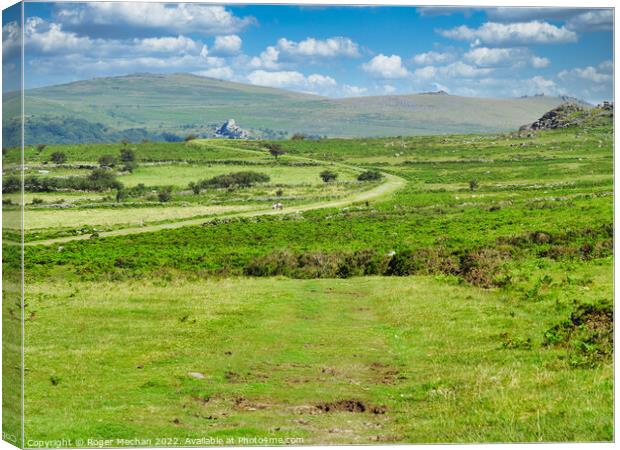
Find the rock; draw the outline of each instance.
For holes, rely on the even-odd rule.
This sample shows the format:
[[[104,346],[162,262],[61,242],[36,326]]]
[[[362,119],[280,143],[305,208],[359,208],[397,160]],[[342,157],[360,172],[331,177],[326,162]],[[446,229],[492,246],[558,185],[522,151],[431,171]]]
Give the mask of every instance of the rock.
[[[216,132],[216,137],[222,137],[232,139],[249,139],[249,133],[241,128],[237,125],[234,119],[228,119]]]
[[[206,378],[204,374],[197,372],[188,372],[188,376],[189,376],[193,378],[200,379],[204,379]]]

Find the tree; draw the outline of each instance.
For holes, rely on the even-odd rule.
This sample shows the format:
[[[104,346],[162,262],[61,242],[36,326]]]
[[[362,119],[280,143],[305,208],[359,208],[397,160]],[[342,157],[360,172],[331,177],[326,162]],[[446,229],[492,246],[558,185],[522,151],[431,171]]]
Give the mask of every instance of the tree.
[[[87,179],[88,183],[85,187],[89,190],[99,191],[103,191],[109,189],[122,189],[122,184],[117,180],[115,175],[112,171],[100,168],[95,169],[89,174]]]
[[[51,159],[55,164],[62,164],[66,162],[67,160],[65,153],[59,151],[57,151],[53,153],[52,152]]]
[[[170,201],[172,197],[172,188],[171,186],[167,186],[159,190],[158,194],[158,198],[159,202],[163,202],[162,203]]]
[[[338,174],[332,171],[328,170],[323,170],[320,174],[321,179],[326,183],[337,180]]]
[[[46,148],[46,144],[40,144],[36,146],[37,153],[39,154]]]
[[[299,132],[292,135],[291,140],[304,140],[308,137],[304,134]]]
[[[195,195],[199,195],[201,190],[201,185],[198,183],[194,182],[190,182],[188,185],[189,189],[191,189]]]
[[[134,162],[136,159],[135,153],[133,149],[126,148],[122,148],[120,151],[120,160],[125,163],[132,162]]]
[[[100,166],[103,167],[113,167],[117,164],[116,158],[112,155],[102,155],[98,160]]]
[[[478,181],[476,180],[470,180],[469,183],[469,187],[471,191],[473,191],[478,188]]]
[[[269,143],[265,145],[265,146],[269,151],[272,156],[277,160],[279,156],[280,156],[286,153],[281,147],[280,145],[273,143]]]

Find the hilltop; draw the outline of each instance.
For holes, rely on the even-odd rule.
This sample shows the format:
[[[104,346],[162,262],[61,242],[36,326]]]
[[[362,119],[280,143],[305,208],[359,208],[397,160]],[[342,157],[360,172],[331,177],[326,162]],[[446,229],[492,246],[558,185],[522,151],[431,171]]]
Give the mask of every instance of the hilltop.
[[[521,126],[520,131],[530,130],[551,129],[574,127],[594,127],[598,126],[611,125],[613,121],[614,108],[613,103],[605,102],[593,108],[585,108],[579,104],[570,102],[561,105],[549,111],[533,123]]]
[[[226,81],[189,74],[141,74],[93,79],[27,90],[25,96],[27,143],[72,143],[115,140],[124,136],[131,140],[137,137],[160,140],[175,140],[192,133],[204,136],[213,136],[223,122],[231,118],[253,137],[273,139],[285,138],[296,132],[317,136],[344,137],[442,134],[507,131],[531,121],[564,102],[561,98],[545,96],[508,99],[473,98],[450,95],[446,92],[332,99],[316,95]],[[15,130],[20,127],[6,118],[17,116],[19,97],[14,93],[5,95],[5,142],[10,143],[16,139]]]

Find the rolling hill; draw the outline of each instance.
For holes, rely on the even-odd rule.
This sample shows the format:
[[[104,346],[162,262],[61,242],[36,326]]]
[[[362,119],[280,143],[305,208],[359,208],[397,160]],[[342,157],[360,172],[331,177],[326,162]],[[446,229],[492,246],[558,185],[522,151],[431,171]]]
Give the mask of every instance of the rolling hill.
[[[25,94],[26,129],[27,143],[73,143],[93,141],[115,141],[123,138],[169,140],[178,139],[191,133],[210,135],[225,119],[234,118],[241,127],[251,131],[253,136],[274,139],[286,137],[295,132],[332,137],[345,137],[490,132],[513,130],[536,119],[565,100],[558,97],[541,96],[507,99],[497,99],[462,97],[440,93],[363,97],[336,99],[272,88],[230,82],[188,74],[135,74],[126,76],[100,78],[27,90]],[[18,122],[8,119],[19,111],[19,97],[14,93],[4,94],[4,115],[5,143],[11,144],[17,138]]]

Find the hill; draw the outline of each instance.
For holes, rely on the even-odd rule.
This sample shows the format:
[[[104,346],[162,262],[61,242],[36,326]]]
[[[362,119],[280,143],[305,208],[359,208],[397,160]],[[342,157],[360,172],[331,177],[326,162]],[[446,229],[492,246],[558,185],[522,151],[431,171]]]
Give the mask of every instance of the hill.
[[[210,136],[227,120],[232,118],[255,137],[274,139],[286,137],[296,132],[314,135],[338,137],[379,136],[487,132],[510,130],[535,119],[563,102],[562,98],[542,96],[508,99],[470,98],[437,93],[335,99],[284,90],[230,82],[188,74],[135,74],[126,76],[100,78],[27,90],[25,94],[25,108],[28,130],[27,143],[71,143],[108,140],[127,135],[163,140],[167,137],[179,138],[191,133]],[[19,96],[5,93],[5,118],[13,116],[19,111]],[[10,132],[10,121],[5,119],[5,142],[10,143],[17,137]],[[49,133],[50,123],[56,131]]]
[[[533,123],[521,126],[520,131],[528,130],[551,129],[577,127],[596,127],[609,125],[613,125],[613,120],[614,108],[613,103],[605,102],[593,108],[587,108],[575,103],[569,102],[561,105],[549,111]]]

